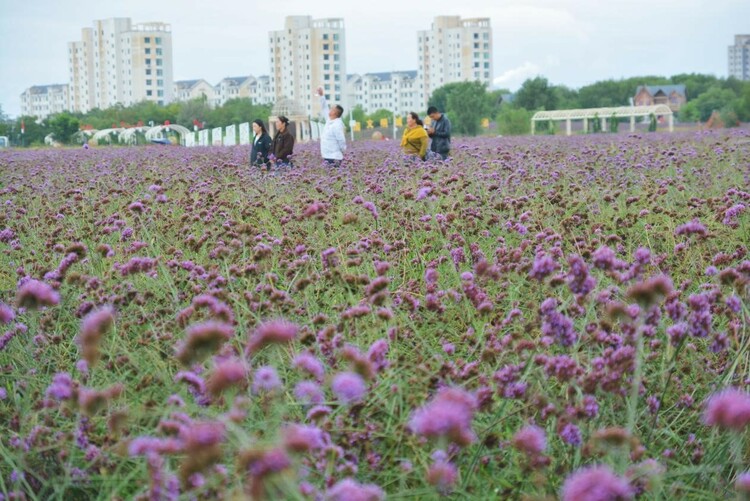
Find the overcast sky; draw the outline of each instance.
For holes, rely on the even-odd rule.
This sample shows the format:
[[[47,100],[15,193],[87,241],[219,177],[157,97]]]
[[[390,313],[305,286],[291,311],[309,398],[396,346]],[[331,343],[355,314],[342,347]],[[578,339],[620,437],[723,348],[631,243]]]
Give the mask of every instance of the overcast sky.
[[[269,74],[267,32],[283,28],[285,15],[310,15],[316,18],[343,17],[346,29],[347,73],[358,73],[417,69],[416,31],[430,28],[434,16],[491,17],[494,41],[494,86],[516,90],[526,78],[543,75],[551,82],[577,88],[599,80],[649,74],[669,76],[686,72],[707,73],[726,78],[728,69],[727,50],[735,34],[750,33],[750,0],[433,0],[429,1],[381,0],[249,0],[0,0],[0,105],[5,113],[15,117],[20,111],[20,94],[31,85],[68,82],[67,42],[80,40],[81,28],[91,26],[94,19],[129,17],[136,23],[156,21],[172,24],[174,80],[203,78],[213,84],[227,76]]]

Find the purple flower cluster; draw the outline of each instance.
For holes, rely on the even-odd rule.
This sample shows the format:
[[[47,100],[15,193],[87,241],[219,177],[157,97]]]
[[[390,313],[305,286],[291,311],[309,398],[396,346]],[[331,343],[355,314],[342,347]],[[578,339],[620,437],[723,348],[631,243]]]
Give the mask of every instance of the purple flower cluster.
[[[555,340],[563,346],[572,346],[577,340],[578,336],[570,319],[556,310],[557,306],[557,301],[553,298],[549,298],[542,302],[540,309],[542,318],[542,334],[546,337]]]
[[[459,445],[467,445],[475,440],[475,435],[472,429],[472,420],[477,407],[477,402],[474,396],[459,388],[442,388],[431,401],[413,413],[408,426],[415,434],[434,439],[443,438]]]

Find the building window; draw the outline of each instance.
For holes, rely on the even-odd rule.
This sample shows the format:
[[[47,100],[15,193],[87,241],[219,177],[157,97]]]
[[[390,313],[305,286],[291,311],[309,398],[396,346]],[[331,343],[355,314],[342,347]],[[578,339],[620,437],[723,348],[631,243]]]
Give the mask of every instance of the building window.
[[[323,59],[327,61],[328,59],[329,61],[329,54],[324,54],[323,57]]]
[[[144,43],[150,43],[150,37],[144,37]]]
[[[149,48],[145,48],[145,54],[149,55],[150,53],[151,55],[151,49]]]
[[[338,51],[339,49],[339,44],[333,44],[333,49],[334,51]]]
[[[150,79],[146,79],[146,85],[150,85],[148,86],[152,85],[152,80]]]
[[[330,65],[328,64],[324,64],[323,67],[324,70],[328,70],[330,69]]]
[[[323,35],[323,40],[327,40],[329,39],[329,35],[326,33],[324,34]]]
[[[158,79],[157,82],[157,86],[161,86],[162,87],[164,86],[164,82],[163,79]]]
[[[163,40],[159,37],[156,37],[155,40],[156,45],[161,45],[162,41]]]
[[[156,59],[156,65],[158,66],[162,66],[162,59]]]
[[[156,55],[162,55],[163,53],[163,52],[162,48],[156,48]]]
[[[146,93],[147,96],[152,96],[152,90],[147,90]]]
[[[325,43],[327,44],[323,44],[323,50],[329,50],[329,44]]]
[[[164,91],[162,90],[158,90],[157,92],[157,96],[159,97],[163,97],[164,95]]]
[[[163,70],[161,69],[157,69],[156,74],[158,76],[163,76]]]
[[[151,59],[150,58],[146,58],[145,60],[145,64],[148,65],[152,64],[151,63]]]

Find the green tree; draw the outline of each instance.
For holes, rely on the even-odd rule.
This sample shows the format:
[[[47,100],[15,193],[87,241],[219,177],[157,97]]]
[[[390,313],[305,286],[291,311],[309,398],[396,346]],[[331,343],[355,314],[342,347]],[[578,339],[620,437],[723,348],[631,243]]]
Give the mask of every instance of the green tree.
[[[514,107],[507,105],[502,107],[496,119],[499,132],[503,135],[523,135],[530,133],[530,124],[532,113],[523,108]]]
[[[0,105],[0,136],[4,136],[9,137],[11,128],[12,122],[3,111]]]
[[[597,133],[601,132],[601,120],[597,112],[594,116],[591,121],[590,133]]]
[[[613,114],[609,119],[609,131],[612,133],[617,133],[619,128],[619,121],[615,114]]]
[[[203,97],[192,99],[182,104],[181,108],[177,116],[177,123],[186,127],[192,130],[194,119],[201,123],[207,122],[211,113],[211,109],[204,95]]]
[[[375,127],[379,127],[380,120],[384,118],[388,119],[390,124],[393,119],[393,112],[389,110],[384,109],[380,109],[367,116],[367,119],[373,120]]]
[[[447,111],[448,103],[448,95],[456,89],[458,83],[450,83],[434,90],[431,95],[428,101],[428,106],[434,106],[442,112]],[[420,111],[413,110],[421,113],[427,110]]]
[[[700,121],[700,112],[697,106],[696,101],[689,101],[680,107],[679,114],[679,120],[683,122],[695,122]]]
[[[477,135],[481,130],[481,120],[488,117],[492,110],[491,98],[486,89],[486,85],[475,80],[474,82],[458,82],[449,94],[445,111],[451,120],[453,131],[458,134]]]
[[[746,122],[750,122],[750,82],[745,82],[742,90],[736,102],[735,106],[735,110],[738,116],[739,120]]]
[[[489,105],[488,116],[492,117],[496,117],[500,112],[505,105],[506,107],[508,103],[504,103],[502,98],[503,94],[510,94],[510,91],[507,89],[496,89],[498,90],[488,91],[488,99]]]
[[[711,88],[719,84],[719,79],[713,75],[699,74],[694,73],[690,74],[680,74],[672,76],[670,80],[672,84],[681,84],[686,86],[686,97],[690,100],[694,100]]]
[[[354,120],[361,124],[365,123],[366,117],[363,107],[361,104],[357,104],[352,110],[352,116],[353,120]]]
[[[641,76],[618,80],[606,80],[597,82],[580,88],[578,92],[578,99],[579,107],[584,108],[614,107],[621,106],[626,106],[630,103],[630,98],[634,97],[639,86],[644,85],[664,85],[673,83],[668,79],[661,76]]]
[[[76,133],[79,129],[80,125],[79,119],[67,112],[63,112],[50,117],[47,123],[51,131],[54,135],[56,141],[66,144],[70,142],[72,135]]]
[[[554,110],[558,107],[557,96],[554,89],[544,77],[538,76],[532,79],[527,79],[523,84],[515,96],[514,104],[531,111],[542,110]]]
[[[732,103],[736,100],[736,96],[734,92],[728,89],[723,89],[717,85],[709,89],[692,102],[698,113],[698,120],[703,121],[708,120],[714,111],[721,111],[731,107]]]
[[[18,118],[13,125],[14,135],[17,137],[12,137],[11,141],[16,144],[25,146],[38,145],[43,145],[45,136],[50,133],[50,130],[43,121],[37,121],[37,117],[33,116],[23,116]],[[25,132],[21,135],[21,123],[23,123]]]
[[[559,85],[552,88],[557,106],[557,109],[575,109],[580,107],[579,103],[578,92],[577,90],[569,88],[563,85]]]

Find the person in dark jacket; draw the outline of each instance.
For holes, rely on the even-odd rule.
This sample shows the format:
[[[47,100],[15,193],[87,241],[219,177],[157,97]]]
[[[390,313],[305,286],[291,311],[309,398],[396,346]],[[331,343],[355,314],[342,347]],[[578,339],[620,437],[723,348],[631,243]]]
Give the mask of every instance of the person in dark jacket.
[[[430,106],[426,112],[432,120],[431,127],[427,129],[427,134],[432,138],[430,149],[433,153],[439,155],[442,160],[446,159],[450,152],[450,148],[451,124],[448,118],[444,113],[440,113],[435,106]]]
[[[272,144],[273,161],[277,167],[292,167],[292,161],[290,157],[293,153],[295,139],[289,128],[289,119],[283,115],[276,118],[276,125],[277,131]]]
[[[250,158],[250,162],[251,166],[256,166],[262,168],[270,169],[270,165],[269,154],[271,150],[272,142],[263,122],[260,118],[253,121],[252,125],[254,136]]]

